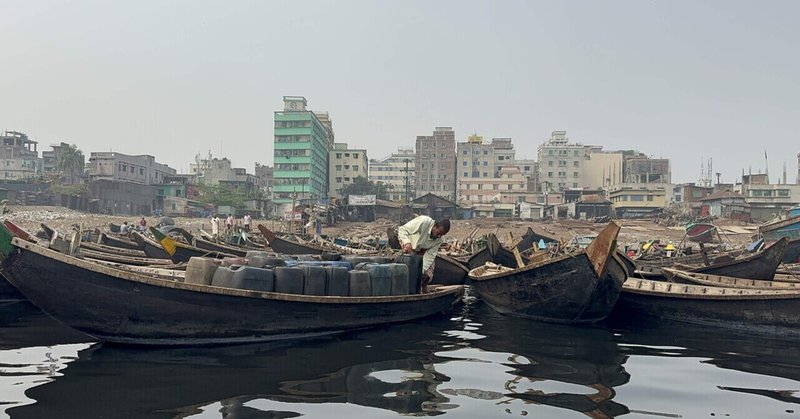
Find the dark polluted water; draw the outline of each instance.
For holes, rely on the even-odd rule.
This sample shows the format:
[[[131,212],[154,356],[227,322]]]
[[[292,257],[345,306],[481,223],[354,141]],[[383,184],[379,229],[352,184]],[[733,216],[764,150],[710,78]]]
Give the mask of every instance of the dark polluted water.
[[[800,350],[797,342],[643,318],[616,319],[604,325],[589,327],[549,325],[499,315],[480,302],[456,307],[450,314],[420,321],[349,333],[328,339],[226,347],[145,349],[98,344],[54,321],[26,302],[0,303],[0,417],[23,418],[332,418],[378,418],[445,415],[460,418],[536,417],[541,418],[607,417],[676,418],[794,418],[800,402]]]

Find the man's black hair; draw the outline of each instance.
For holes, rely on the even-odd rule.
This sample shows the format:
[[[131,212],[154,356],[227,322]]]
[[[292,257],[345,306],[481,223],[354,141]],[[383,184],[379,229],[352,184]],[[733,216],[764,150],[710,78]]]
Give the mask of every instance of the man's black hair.
[[[435,224],[439,227],[443,229],[445,233],[449,232],[450,228],[450,220],[446,218],[445,218],[436,222]]]

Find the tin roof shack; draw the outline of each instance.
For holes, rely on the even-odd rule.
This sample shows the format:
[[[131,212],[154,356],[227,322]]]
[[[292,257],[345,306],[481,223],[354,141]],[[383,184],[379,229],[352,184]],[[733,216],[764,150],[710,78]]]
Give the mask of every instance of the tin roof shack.
[[[385,218],[399,223],[410,218],[411,210],[409,206],[400,204],[400,203],[384,200],[376,199],[374,210],[374,214],[375,218]]]
[[[586,220],[586,219],[590,220],[601,217],[611,217],[613,214],[613,207],[611,201],[601,196],[595,195],[588,195],[576,202],[568,204],[574,207],[573,208],[572,212],[575,218]]]
[[[419,212],[420,214],[429,216],[435,220],[446,218],[452,219],[458,216],[458,204],[431,193],[428,193],[417,198],[412,201],[413,204],[424,204],[424,209]]]
[[[89,199],[92,206],[89,210],[116,215],[151,215],[157,207],[158,197],[157,185],[147,185],[124,181],[116,181],[104,179],[99,179],[89,183],[88,188]]]
[[[748,205],[744,196],[738,193],[730,191],[720,191],[714,193],[707,197],[702,199],[703,208],[700,214],[746,222],[751,222],[750,211],[750,206]]]

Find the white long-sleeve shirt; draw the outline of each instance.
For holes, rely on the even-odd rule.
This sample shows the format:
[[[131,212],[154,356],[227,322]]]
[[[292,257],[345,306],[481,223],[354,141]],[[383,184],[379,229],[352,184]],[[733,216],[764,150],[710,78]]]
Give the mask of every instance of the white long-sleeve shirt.
[[[425,250],[423,258],[423,272],[427,272],[433,268],[436,255],[444,239],[441,237],[434,239],[430,237],[431,231],[435,223],[433,219],[427,216],[422,215],[415,218],[398,228],[398,238],[402,246],[403,244],[410,243],[415,252]]]

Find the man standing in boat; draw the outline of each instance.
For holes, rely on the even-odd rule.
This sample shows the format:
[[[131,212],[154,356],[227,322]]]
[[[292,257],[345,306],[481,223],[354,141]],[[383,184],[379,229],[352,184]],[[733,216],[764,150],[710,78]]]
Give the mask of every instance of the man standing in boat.
[[[439,248],[444,241],[443,236],[449,232],[450,226],[450,219],[444,219],[436,221],[427,216],[420,215],[398,228],[398,237],[404,253],[415,253],[423,256],[421,289],[423,293],[427,293],[427,286],[433,276],[434,266],[434,262]]]

